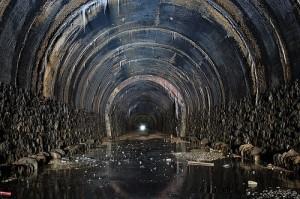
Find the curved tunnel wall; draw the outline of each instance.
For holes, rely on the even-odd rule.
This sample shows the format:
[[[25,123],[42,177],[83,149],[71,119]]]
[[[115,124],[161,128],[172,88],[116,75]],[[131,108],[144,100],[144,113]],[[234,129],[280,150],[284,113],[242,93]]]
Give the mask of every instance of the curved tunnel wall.
[[[56,99],[82,109],[100,114],[100,122],[109,125],[106,120],[106,109],[111,93],[125,81],[138,76],[152,76],[161,78],[170,83],[182,97],[186,107],[186,117],[183,121],[189,131],[189,122],[196,113],[207,115],[213,106],[226,104],[246,96],[256,96],[268,89],[290,81],[300,77],[300,59],[298,55],[300,47],[300,32],[299,19],[300,5],[298,0],[268,0],[264,1],[254,0],[192,0],[188,1],[178,0],[99,0],[93,1],[77,0],[37,1],[5,0],[0,2],[0,80],[20,87],[24,87],[47,97]],[[122,103],[128,99],[127,104],[139,104],[139,98],[126,97],[126,89],[122,89],[118,95],[122,100],[112,100],[116,103]],[[144,92],[145,87],[138,85],[132,95]],[[123,106],[121,104],[115,104],[111,107]],[[157,117],[153,111],[149,116]],[[161,92],[160,97],[166,92]]]
[[[161,128],[166,124],[163,123],[172,123],[172,118],[181,121],[180,123],[173,123],[175,128],[171,126],[167,130],[172,133],[176,132],[177,136],[185,137],[187,112],[186,111],[186,105],[180,93],[177,88],[172,85],[171,83],[160,77],[154,76],[137,76],[128,79],[123,82],[120,86],[116,87],[110,96],[107,105],[105,109],[105,116],[107,127],[107,134],[111,138],[113,133],[111,127],[112,123],[119,124],[118,120],[110,120],[110,111],[116,97],[121,94],[120,98],[124,101],[132,102],[126,108],[126,104],[120,102],[118,108],[114,108],[115,112],[122,112],[121,110],[125,108],[125,113],[130,115],[132,108],[135,108],[140,102],[144,102],[143,98],[149,102],[144,104],[142,110],[138,112],[145,116],[150,116],[153,114],[160,113],[160,117],[155,117],[155,120],[163,121],[165,122],[155,126],[160,128],[155,130],[161,131],[165,128]],[[155,88],[150,89],[148,88],[143,88],[147,82],[153,82],[158,85],[163,89],[158,90]],[[130,90],[128,86],[133,84],[134,92],[130,93],[130,96],[126,96]],[[156,105],[152,107],[152,111],[143,112],[152,105],[151,100],[154,104],[156,101]],[[164,96],[164,91],[168,92],[167,93],[167,97]],[[123,90],[125,90],[125,94],[121,95]],[[158,94],[157,94],[152,91],[158,91]],[[126,119],[130,122],[130,117]],[[135,97],[133,99],[129,97]],[[171,114],[174,117],[170,117]],[[165,117],[169,120],[164,119]],[[172,129],[173,132],[169,131]],[[139,92],[142,90],[144,92]],[[125,117],[120,117],[123,119]]]

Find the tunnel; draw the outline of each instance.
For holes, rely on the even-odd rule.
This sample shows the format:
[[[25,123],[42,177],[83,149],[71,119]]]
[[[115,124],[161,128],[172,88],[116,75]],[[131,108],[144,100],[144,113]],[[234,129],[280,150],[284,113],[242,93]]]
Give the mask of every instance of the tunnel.
[[[144,114],[145,119],[153,129],[175,132],[175,127],[183,137],[190,131],[188,122],[198,113],[208,115],[213,106],[222,106],[244,97],[257,97],[268,89],[298,78],[300,73],[298,65],[300,61],[297,55],[299,47],[299,1],[267,1],[263,2],[233,1],[151,1],[114,1],[99,0],[95,1],[45,1],[39,2],[1,1],[1,81],[19,87],[28,89],[45,97],[53,99],[90,112],[100,113],[99,122],[105,124],[107,129],[118,120],[118,116],[108,119],[109,109],[118,107],[119,97],[126,106],[120,108],[128,123],[134,120],[135,115]],[[171,114],[177,111],[179,115],[185,114],[174,123],[175,126],[163,127],[155,121],[162,120],[162,115]],[[153,81],[161,85],[160,91],[151,91],[143,85],[148,83],[147,76],[153,76]],[[136,78],[141,79],[130,87],[117,90],[129,81]],[[146,91],[150,97],[147,103],[144,97],[137,97]],[[164,97],[167,92],[171,99],[166,106]],[[140,104],[154,111],[136,108]],[[155,106],[150,98],[163,99],[157,101]],[[132,99],[124,93],[130,93],[137,98]],[[158,82],[166,82],[168,89],[163,85]],[[106,132],[110,136],[114,136],[112,132]],[[135,114],[129,114],[134,108]],[[157,109],[159,113],[153,113]]]
[[[171,99],[169,94],[164,92],[164,88],[159,87],[151,82],[143,81],[142,83],[138,81],[128,86],[123,88],[125,94],[119,94],[116,98],[112,110],[114,116],[111,116],[111,121],[117,121],[116,124],[120,125],[119,133],[114,133],[114,130],[108,129],[113,134],[119,135],[123,132],[128,132],[132,131],[137,130],[140,125],[144,125],[152,131],[167,132],[171,133],[176,132],[175,121],[176,117],[175,112],[175,101]],[[107,111],[111,110],[107,107]],[[168,124],[167,121],[172,121]],[[159,99],[159,102],[156,100]]]
[[[114,141],[123,136],[134,132],[141,136],[160,133],[164,136],[184,140],[190,143],[207,140],[211,143],[221,142],[227,144],[232,152],[237,151],[242,144],[251,144],[263,149],[266,159],[272,159],[274,154],[294,150],[300,153],[300,122],[299,86],[300,70],[300,0],[110,0],[0,0],[0,111],[1,115],[0,132],[0,163],[12,163],[25,156],[84,143],[100,144],[104,140]]]

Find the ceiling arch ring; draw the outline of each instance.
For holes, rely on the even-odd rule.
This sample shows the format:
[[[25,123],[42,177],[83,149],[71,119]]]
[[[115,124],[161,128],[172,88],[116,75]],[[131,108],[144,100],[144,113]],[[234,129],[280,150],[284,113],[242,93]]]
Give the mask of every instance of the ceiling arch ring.
[[[158,30],[163,31],[171,35],[174,34],[176,34],[176,38],[181,38],[188,42],[189,43],[198,50],[209,63],[212,67],[222,88],[222,94],[224,97],[224,86],[222,86],[221,78],[215,65],[211,58],[209,56],[201,47],[191,40],[184,36],[179,33],[169,30],[161,28],[151,28],[147,27],[149,28],[143,28],[135,29],[134,31],[154,30]],[[133,31],[132,29],[130,30],[124,31],[119,33],[116,35],[110,37],[106,42],[101,44],[102,45],[97,45],[97,48],[94,48],[94,52],[98,51],[98,50],[102,49],[103,46],[111,40],[115,38],[119,35],[125,33],[123,34],[127,34],[131,31]],[[88,45],[81,53],[79,56],[76,57],[80,58],[76,60],[75,63],[70,71],[71,76],[70,74],[69,78],[72,76],[75,71],[76,66],[77,66],[79,61],[83,56],[89,47],[91,47],[91,45]],[[89,59],[92,55],[92,53],[89,53],[89,56],[85,59]],[[155,43],[148,43],[151,45],[158,45]],[[121,49],[123,47],[121,46],[115,51],[119,51],[120,47]],[[93,44],[97,39],[97,38],[92,42]],[[84,63],[87,61],[83,61],[83,65],[85,65]],[[173,47],[173,49],[177,49],[175,48]],[[49,95],[53,95],[53,92],[52,94]],[[56,81],[51,81],[54,82]]]
[[[104,102],[107,101],[102,98],[106,96],[105,93],[111,93],[111,91],[107,89],[110,89],[108,88],[100,88],[99,86],[94,96],[93,102],[93,106],[92,110],[97,111],[101,110],[100,105],[100,101]],[[187,103],[191,105],[196,104],[189,100],[194,99],[186,90],[189,90],[187,89],[183,89],[186,88],[187,87],[185,83],[180,81],[180,80],[175,81],[177,82],[178,89],[182,88],[183,90],[181,92],[186,94],[184,95],[186,100],[187,98],[190,102]],[[157,62],[159,62],[171,68],[175,68],[174,69],[176,73],[182,72],[179,70],[174,66],[172,64],[165,61],[156,59],[151,59]],[[202,100],[201,100],[203,104],[202,105],[206,107],[208,105],[204,104],[206,101],[205,99],[204,101],[204,96],[202,96]],[[84,100],[84,95],[80,95],[82,96],[81,102],[85,101]],[[136,61],[148,60],[152,60],[150,59],[143,59],[139,60]],[[124,61],[124,63],[125,64],[127,63],[125,62],[129,62],[129,60]],[[189,106],[187,106],[188,111],[190,110]],[[86,90],[87,88],[87,87],[84,89],[80,89],[82,90]],[[108,86],[112,86],[114,85],[110,85],[106,84]],[[188,82],[188,79],[186,79],[186,82]],[[183,85],[178,85],[179,83]],[[195,90],[196,92],[196,87]],[[102,93],[99,92],[101,91]],[[208,99],[211,100],[213,99]],[[173,77],[175,77],[174,75]],[[207,79],[206,81],[208,81]],[[200,99],[199,100],[200,102]],[[82,105],[83,107],[83,104]]]
[[[177,102],[180,107],[182,112],[181,123],[181,129],[177,131],[177,135],[183,137],[187,136],[186,135],[186,120],[187,116],[186,109],[186,105],[181,93],[178,92],[177,88],[172,85],[171,83],[164,79],[160,77],[149,75],[139,75],[141,76],[137,76],[127,79],[114,89],[110,96],[105,109],[105,122],[106,126],[107,136],[111,138],[112,137],[111,124],[109,113],[112,105],[115,98],[118,94],[120,92],[129,85],[138,81],[151,81],[158,84],[164,88],[173,98],[176,104],[177,104]]]
[[[105,61],[110,59],[110,57],[114,57],[116,53],[118,53],[122,52],[121,50],[117,49],[113,50],[115,51],[111,51],[109,55],[105,56],[106,57],[102,59],[101,62],[98,62],[97,66],[92,68],[88,71],[85,73],[87,77],[81,78],[84,79],[84,85],[80,90],[84,91],[83,92],[83,94],[81,95],[84,99],[86,89],[87,89],[89,81],[85,81],[88,79],[91,79],[88,74],[94,74],[98,69],[98,68],[102,66]],[[201,71],[201,73],[205,78],[207,82],[208,80],[208,79],[205,74],[202,70],[200,65],[191,58],[190,56],[183,52],[175,48],[172,48],[171,46],[171,50],[175,50],[175,53],[187,57],[187,58],[197,69]],[[168,46],[159,44],[145,43],[140,43],[139,45],[147,45],[150,47],[154,47],[156,46],[167,49],[170,47]],[[222,93],[221,98],[224,104],[225,98],[225,96],[223,83],[219,84],[221,91],[220,93]],[[67,97],[71,95],[67,94],[69,89],[67,88],[65,88],[64,95],[65,100],[66,98]],[[122,50],[126,50],[127,47],[122,47]],[[132,46],[133,44],[130,44],[129,43],[128,48]],[[129,61],[127,60],[122,61],[125,63]],[[111,68],[107,68],[108,71],[111,71]],[[70,82],[65,85],[69,85],[72,83]],[[217,82],[222,82],[222,80],[220,80]],[[156,60],[160,61],[159,59]],[[133,45],[137,45],[138,44],[136,44]],[[74,86],[76,84],[75,82]]]
[[[170,63],[163,60],[158,59],[144,58],[143,59],[129,60],[125,60],[122,62],[124,65],[132,61],[137,62],[143,61],[146,60],[151,60],[162,64],[174,69],[175,72],[176,70],[179,75],[179,77],[185,77],[185,81],[189,81],[189,80],[188,76],[185,76],[185,74],[180,74],[183,72],[176,67]],[[85,84],[86,85],[85,87],[81,87],[80,90],[85,91],[87,90],[88,86],[89,85]],[[208,82],[208,80],[205,74],[203,74],[204,80],[206,82]],[[84,97],[85,99],[85,94],[81,94],[82,97],[81,102],[83,102]],[[195,91],[198,90],[193,86],[195,86],[194,84],[192,85]],[[83,107],[83,104],[80,105]],[[85,82],[87,81],[83,81],[83,83]],[[103,91],[105,90],[104,88]]]

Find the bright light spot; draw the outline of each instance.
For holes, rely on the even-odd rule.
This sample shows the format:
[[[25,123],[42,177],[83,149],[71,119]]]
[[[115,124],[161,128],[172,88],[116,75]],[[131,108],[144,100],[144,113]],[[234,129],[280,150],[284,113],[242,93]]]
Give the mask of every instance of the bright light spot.
[[[146,129],[146,125],[140,125],[139,129],[141,130],[139,131],[145,131]]]

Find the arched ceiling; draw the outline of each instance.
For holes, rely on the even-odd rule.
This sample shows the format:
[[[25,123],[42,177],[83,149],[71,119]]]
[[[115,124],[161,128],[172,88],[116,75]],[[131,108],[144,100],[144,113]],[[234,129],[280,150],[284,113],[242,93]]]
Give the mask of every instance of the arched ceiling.
[[[119,121],[118,124],[123,124],[123,126],[119,126],[116,134],[121,134],[121,132],[132,131],[136,130],[141,124],[147,124],[147,128],[156,130],[162,132],[170,129],[174,131],[171,120],[175,121],[176,116],[174,110],[174,101],[172,97],[167,93],[165,89],[158,84],[154,82],[148,81],[137,81],[125,87],[126,91],[124,94],[121,91],[114,99],[113,107],[111,109],[111,113],[112,121]],[[122,123],[122,120],[127,121]]]
[[[246,96],[255,96],[269,88],[300,77],[300,50],[300,4],[298,0],[188,0],[57,0],[53,1],[47,0],[1,0],[0,5],[0,80],[30,89],[41,94],[89,111],[98,112],[104,122],[106,108],[112,93],[130,78],[154,76],[163,80],[157,84],[149,83],[149,79],[141,79],[133,84],[120,91],[112,107],[120,107],[121,115],[128,115],[128,111],[140,106],[146,107],[144,97],[135,97],[147,92],[148,106],[161,108],[157,113],[146,108],[136,108],[136,115],[148,115],[154,122],[164,110],[165,105],[175,103],[182,109],[184,104],[188,118],[199,112],[206,114],[212,106],[225,104]],[[164,81],[171,85],[177,95],[166,97],[168,87],[161,85]],[[126,118],[135,122],[137,117]],[[177,98],[180,94],[182,103]],[[149,86],[140,86],[145,83]]]

